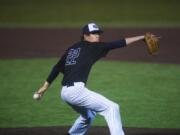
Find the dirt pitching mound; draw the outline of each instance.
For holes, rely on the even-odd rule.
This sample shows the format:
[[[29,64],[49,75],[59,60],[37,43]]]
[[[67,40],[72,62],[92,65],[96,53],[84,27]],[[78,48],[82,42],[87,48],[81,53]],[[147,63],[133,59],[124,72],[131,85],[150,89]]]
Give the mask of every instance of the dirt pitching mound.
[[[65,135],[67,132],[69,128],[70,127],[35,127],[33,128],[0,128],[0,135]],[[124,128],[125,134],[128,135],[180,135],[180,129],[159,129],[141,128]],[[88,131],[87,135],[108,135],[110,134],[108,128],[104,127],[91,127]]]

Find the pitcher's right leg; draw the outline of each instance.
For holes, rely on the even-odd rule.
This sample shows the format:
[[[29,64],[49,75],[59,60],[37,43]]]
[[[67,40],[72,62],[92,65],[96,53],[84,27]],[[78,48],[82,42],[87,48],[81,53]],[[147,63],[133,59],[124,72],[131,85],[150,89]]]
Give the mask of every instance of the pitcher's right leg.
[[[77,110],[77,109],[78,108],[74,109],[80,113],[80,115],[77,119],[73,125],[70,129],[68,133],[71,135],[85,135],[85,134],[91,125],[92,122],[96,115],[96,113],[92,111],[84,109],[80,111],[81,110]]]

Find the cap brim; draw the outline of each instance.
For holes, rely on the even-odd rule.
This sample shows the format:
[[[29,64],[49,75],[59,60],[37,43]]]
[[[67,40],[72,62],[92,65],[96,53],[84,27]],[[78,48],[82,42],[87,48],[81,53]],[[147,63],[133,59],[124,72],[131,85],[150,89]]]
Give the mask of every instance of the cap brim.
[[[97,31],[85,32],[82,34],[101,34],[105,31],[99,30],[95,30]]]
[[[95,31],[89,32],[89,34],[102,34],[104,32],[102,30],[99,30]]]

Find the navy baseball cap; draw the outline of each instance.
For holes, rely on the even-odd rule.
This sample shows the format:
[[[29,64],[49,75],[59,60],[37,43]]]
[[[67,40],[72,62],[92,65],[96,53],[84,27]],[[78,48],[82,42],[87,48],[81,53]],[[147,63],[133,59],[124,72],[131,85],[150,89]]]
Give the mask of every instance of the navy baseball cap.
[[[82,28],[82,34],[88,34],[93,33],[91,34],[95,33],[99,33],[100,34],[104,32],[94,23],[90,23],[86,25]]]

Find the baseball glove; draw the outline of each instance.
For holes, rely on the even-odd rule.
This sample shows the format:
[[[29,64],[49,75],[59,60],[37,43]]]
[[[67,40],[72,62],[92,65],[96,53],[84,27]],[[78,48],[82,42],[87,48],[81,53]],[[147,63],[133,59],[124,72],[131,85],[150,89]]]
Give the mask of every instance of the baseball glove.
[[[153,55],[154,54],[158,52],[159,48],[158,39],[159,37],[156,36],[151,33],[146,33],[145,35],[145,39],[144,40],[147,46],[147,47],[149,54]]]

